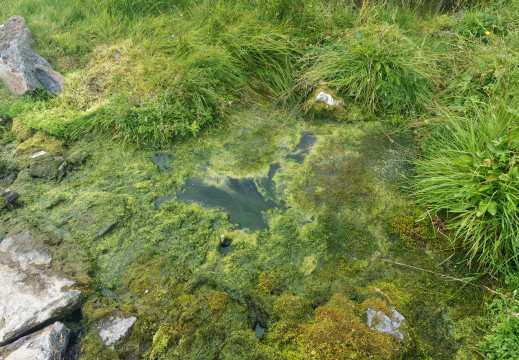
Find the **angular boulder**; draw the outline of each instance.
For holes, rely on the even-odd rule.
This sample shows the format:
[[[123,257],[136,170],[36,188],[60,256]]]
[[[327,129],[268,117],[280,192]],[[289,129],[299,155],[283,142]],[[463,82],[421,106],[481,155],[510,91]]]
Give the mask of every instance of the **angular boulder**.
[[[76,304],[80,294],[78,290],[70,289],[74,282],[50,270],[49,266],[52,260],[50,256],[32,245],[29,232],[25,232],[3,239],[0,243],[0,346],[4,345],[34,328],[49,320],[54,318]]]
[[[134,324],[138,319],[134,317],[125,318],[121,316],[111,317],[108,320],[97,325],[97,327],[99,330],[99,334],[102,339],[107,346],[112,344],[118,341],[127,336]]]
[[[53,70],[52,68],[41,65],[35,65],[35,73],[38,80],[45,86],[47,93],[52,95],[63,91],[65,86],[65,77],[59,73]]]
[[[70,335],[70,330],[60,322],[56,322],[46,327],[40,331],[23,337],[8,345],[0,348],[0,359],[7,360],[55,360],[62,359],[67,348],[68,342]]]
[[[17,40],[23,43],[30,45],[34,42],[34,38],[29,30],[23,17],[15,15],[11,17],[3,23],[0,27],[0,53],[9,47],[12,41]]]
[[[42,57],[33,51],[31,47],[33,38],[22,17],[18,16],[13,16],[0,26],[0,78],[9,89],[13,93],[21,95],[29,91],[35,90],[45,86],[48,93],[53,94],[63,91],[65,84],[65,80],[63,76],[52,69],[51,65]]]

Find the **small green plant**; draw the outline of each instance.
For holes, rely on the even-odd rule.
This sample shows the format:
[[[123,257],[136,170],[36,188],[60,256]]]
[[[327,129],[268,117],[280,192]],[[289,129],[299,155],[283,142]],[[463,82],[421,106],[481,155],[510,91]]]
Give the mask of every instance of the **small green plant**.
[[[447,113],[445,123],[438,124],[435,132],[427,142],[426,159],[419,161],[417,165],[417,199],[434,211],[447,215],[455,237],[467,250],[469,259],[475,259],[491,272],[510,272],[519,267],[519,247],[516,242],[519,237],[519,144],[518,118],[509,111],[505,104],[488,106],[476,112],[475,118],[457,117]]]
[[[492,360],[510,360],[519,358],[519,301],[502,298],[496,298],[490,303],[486,305],[487,311],[487,315],[482,322],[487,333],[482,338],[477,345],[481,354],[485,359]]]
[[[480,39],[484,41],[492,34],[496,35],[500,35],[505,33],[507,29],[507,20],[496,11],[492,11],[488,10],[465,13],[460,14],[461,19],[457,21],[455,28],[458,32],[460,34],[466,38],[471,39]]]

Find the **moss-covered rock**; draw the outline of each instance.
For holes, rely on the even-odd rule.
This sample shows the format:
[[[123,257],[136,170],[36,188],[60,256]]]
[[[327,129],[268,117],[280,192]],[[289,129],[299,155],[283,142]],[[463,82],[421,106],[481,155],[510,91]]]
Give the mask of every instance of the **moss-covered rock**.
[[[69,164],[78,167],[82,165],[88,156],[88,152],[82,149],[77,149],[79,150],[72,151],[68,157],[66,159]]]
[[[58,180],[66,175],[66,171],[67,163],[62,156],[46,156],[35,160],[31,162],[29,170],[31,176],[39,178],[45,178],[49,180],[57,179]]]
[[[312,318],[297,326],[291,326],[289,322],[285,322],[283,326],[274,326],[268,337],[268,341],[283,345],[285,352],[298,359],[402,359],[409,349],[412,342],[408,339],[404,341],[388,334],[378,332],[371,329],[366,325],[356,311],[356,306],[345,294],[337,293],[324,305],[314,310]],[[285,296],[283,303],[293,309],[303,310],[296,298],[289,298]],[[286,315],[281,315],[281,319],[291,319],[292,310]]]
[[[304,105],[305,114],[312,119],[323,119],[332,118],[340,121],[346,118],[347,112],[345,108],[344,100],[336,95],[335,93],[325,86],[319,86],[307,100]]]
[[[44,133],[40,131],[35,134],[31,137],[27,139],[20,143],[14,153],[14,157],[29,157],[39,152],[46,152],[43,154],[52,155],[57,155],[61,154],[64,150],[64,143],[53,136]]]
[[[18,119],[14,118],[16,119],[13,119],[11,131],[15,134],[16,138],[19,142],[23,142],[33,136],[34,132]]]

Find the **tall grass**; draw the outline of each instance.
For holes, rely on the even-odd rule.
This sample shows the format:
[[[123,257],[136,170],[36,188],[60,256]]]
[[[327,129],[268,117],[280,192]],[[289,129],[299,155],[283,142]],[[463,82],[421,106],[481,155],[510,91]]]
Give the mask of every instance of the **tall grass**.
[[[301,86],[307,88],[323,82],[345,95],[360,103],[372,112],[377,111],[391,113],[403,113],[419,111],[423,109],[425,103],[432,95],[434,88],[432,80],[435,75],[433,64],[433,56],[424,49],[411,38],[407,36],[395,25],[381,25],[359,28],[351,32],[339,43],[323,49],[315,58],[315,64],[305,73],[301,77]]]
[[[117,138],[143,145],[167,145],[170,141],[189,135],[196,135],[203,127],[216,123],[231,109],[255,100],[274,100],[292,88],[292,65],[299,50],[297,43],[291,39],[292,29],[286,24],[271,24],[246,4],[212,1],[192,3],[185,7],[164,2],[109,0],[97,0],[86,4],[93,8],[84,10],[69,2],[63,6],[70,19],[57,21],[63,27],[41,37],[43,42],[58,38],[66,44],[77,43],[70,38],[76,36],[78,27],[88,34],[88,41],[78,48],[60,43],[63,59],[70,57],[72,61],[58,63],[68,75],[66,91],[57,98],[32,104],[16,115],[33,128],[42,129],[54,135],[76,138],[94,131],[109,131]],[[51,19],[57,4],[36,2],[31,6],[17,5],[22,13],[34,8],[35,3],[41,6],[40,13],[49,7]],[[76,57],[85,62],[84,52],[89,52],[88,61],[80,68],[70,64]],[[28,19],[29,24],[37,15],[31,14]],[[116,53],[122,54],[122,58],[116,59]],[[5,7],[0,9],[0,14],[6,11]]]
[[[445,121],[437,124],[428,141],[428,157],[417,163],[416,194],[418,201],[426,205],[439,216],[449,221],[454,239],[467,251],[468,259],[477,261],[478,266],[494,273],[508,273],[516,271],[519,267],[519,102],[516,100],[510,105],[503,101],[482,106],[470,117],[457,116],[450,113],[444,113]]]

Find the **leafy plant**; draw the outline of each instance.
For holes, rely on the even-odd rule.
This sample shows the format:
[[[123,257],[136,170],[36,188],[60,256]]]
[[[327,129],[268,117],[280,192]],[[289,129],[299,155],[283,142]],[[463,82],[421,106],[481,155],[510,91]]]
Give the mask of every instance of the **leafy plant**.
[[[486,10],[464,13],[459,14],[461,18],[455,25],[456,30],[463,36],[470,39],[479,39],[486,40],[490,34],[500,35],[506,32],[507,28],[507,20],[496,11],[489,11],[487,8]]]
[[[487,316],[483,321],[483,325],[488,328],[488,333],[484,335],[477,345],[481,354],[485,359],[494,360],[502,360],[515,359],[519,358],[519,343],[517,340],[519,337],[519,303],[515,300],[496,298],[490,303],[486,305],[487,311]]]

